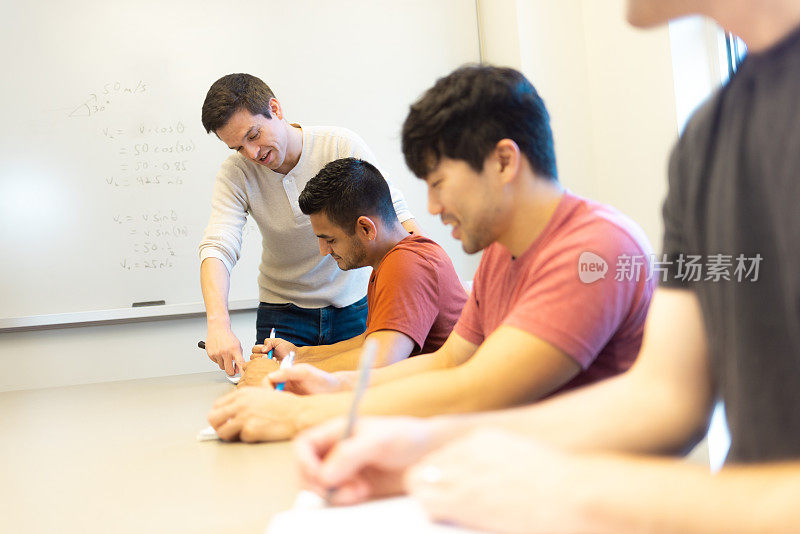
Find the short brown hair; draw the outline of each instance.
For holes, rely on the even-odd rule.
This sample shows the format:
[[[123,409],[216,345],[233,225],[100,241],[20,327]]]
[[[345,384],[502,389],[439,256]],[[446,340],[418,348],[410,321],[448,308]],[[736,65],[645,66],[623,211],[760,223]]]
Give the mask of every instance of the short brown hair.
[[[269,103],[275,96],[269,86],[260,79],[249,74],[241,73],[225,75],[212,84],[206,96],[202,109],[202,123],[208,134],[225,126],[234,113],[244,108],[254,115],[261,114],[267,118],[271,118]]]

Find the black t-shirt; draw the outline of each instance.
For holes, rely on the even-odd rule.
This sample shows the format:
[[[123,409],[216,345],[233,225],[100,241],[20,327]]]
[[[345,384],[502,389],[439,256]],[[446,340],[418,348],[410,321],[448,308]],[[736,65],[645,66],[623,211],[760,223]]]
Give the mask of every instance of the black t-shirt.
[[[662,286],[691,288],[698,293],[706,326],[716,389],[725,402],[732,443],[729,462],[750,462],[800,458],[800,28],[767,51],[747,57],[735,77],[695,114],[671,156],[669,193],[664,206],[664,252],[672,265],[662,265],[669,279]]]

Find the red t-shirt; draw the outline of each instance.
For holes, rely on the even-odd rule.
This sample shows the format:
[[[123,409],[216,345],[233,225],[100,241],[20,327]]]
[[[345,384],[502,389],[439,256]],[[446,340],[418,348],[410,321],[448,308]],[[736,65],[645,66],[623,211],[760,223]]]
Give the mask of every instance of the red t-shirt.
[[[646,267],[652,253],[648,240],[636,223],[613,208],[581,198],[566,192],[540,236],[516,260],[502,244],[494,243],[485,250],[475,276],[473,290],[455,329],[456,333],[472,343],[479,344],[502,324],[519,328],[559,348],[576,361],[583,371],[558,391],[597,381],[627,370],[635,360],[641,344],[646,314],[656,281]],[[638,276],[633,276],[636,264],[640,266]],[[608,268],[601,278],[603,262]]]
[[[439,245],[430,239],[422,236],[410,235],[402,240],[386,254],[370,277],[367,294],[368,310],[366,334],[381,330],[395,330],[408,336],[416,343],[412,355],[433,352],[444,343],[456,322],[466,301],[466,293],[461,284],[449,257]]]

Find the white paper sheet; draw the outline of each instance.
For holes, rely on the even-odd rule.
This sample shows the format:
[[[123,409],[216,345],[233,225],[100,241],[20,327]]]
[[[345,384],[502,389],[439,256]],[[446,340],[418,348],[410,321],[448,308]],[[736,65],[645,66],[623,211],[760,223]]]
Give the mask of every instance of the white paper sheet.
[[[208,426],[208,427],[200,431],[197,436],[197,441],[219,440],[219,438],[215,431],[215,430],[212,426]]]
[[[298,496],[293,508],[275,515],[267,529],[265,534],[341,533],[356,534],[472,534],[478,531],[434,523],[430,521],[419,503],[409,497],[400,497],[378,500],[347,507],[328,507],[322,498],[310,492],[302,491]]]

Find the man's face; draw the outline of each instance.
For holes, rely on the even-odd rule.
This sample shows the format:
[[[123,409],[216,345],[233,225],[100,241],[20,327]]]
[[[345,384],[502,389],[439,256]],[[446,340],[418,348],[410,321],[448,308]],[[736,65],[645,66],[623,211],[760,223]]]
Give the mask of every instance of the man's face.
[[[425,177],[428,188],[428,210],[433,215],[439,215],[444,225],[453,225],[452,236],[461,241],[464,251],[471,254],[484,249],[496,239],[495,231],[500,204],[498,193],[494,187],[484,164],[484,170],[478,173],[464,161],[442,158],[434,170]]]
[[[627,0],[627,13],[626,17],[629,23],[637,27],[644,28],[666,23],[670,20],[683,16],[699,12],[703,0]]]
[[[330,254],[341,270],[349,270],[367,266],[367,251],[365,246],[358,238],[356,234],[350,235],[343,229],[331,221],[325,213],[321,212],[309,215],[313,231],[318,238],[320,253],[324,256]]]
[[[273,113],[273,117],[269,119],[260,114],[254,115],[245,109],[239,109],[226,124],[214,133],[232,149],[237,151],[252,161],[276,171],[283,165],[286,155],[288,137],[285,123]],[[274,99],[270,102],[278,103]]]

